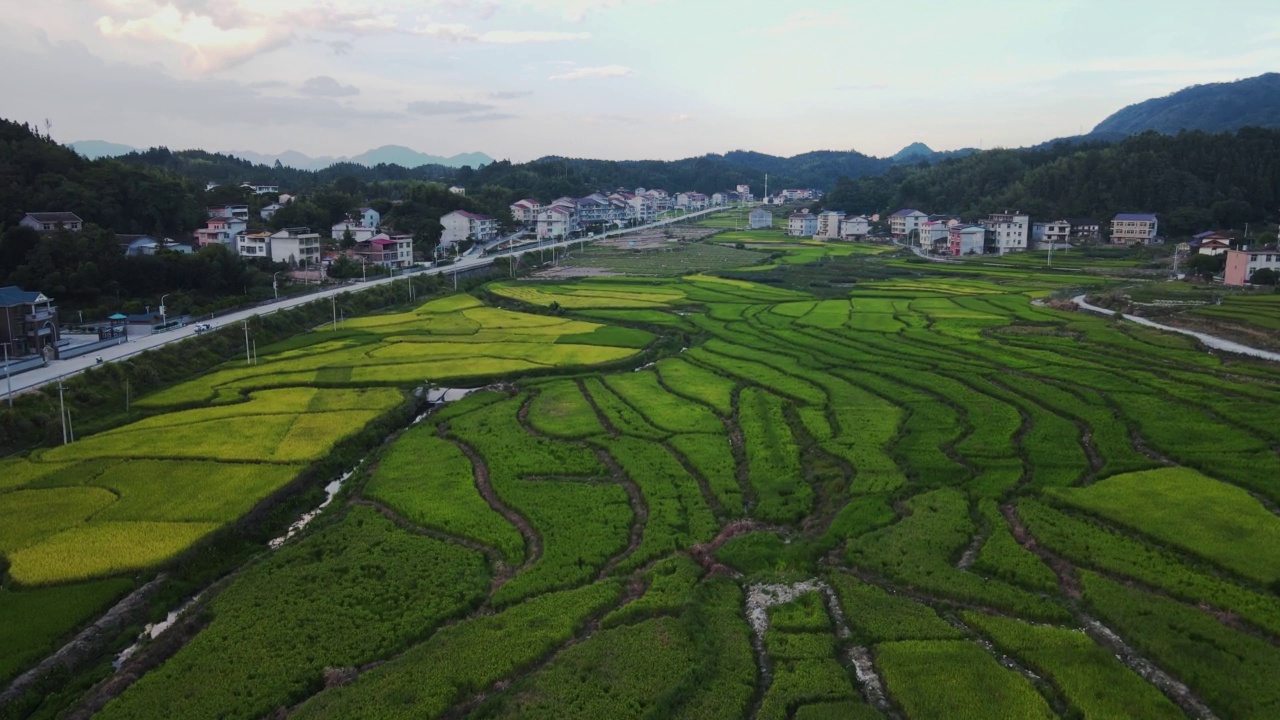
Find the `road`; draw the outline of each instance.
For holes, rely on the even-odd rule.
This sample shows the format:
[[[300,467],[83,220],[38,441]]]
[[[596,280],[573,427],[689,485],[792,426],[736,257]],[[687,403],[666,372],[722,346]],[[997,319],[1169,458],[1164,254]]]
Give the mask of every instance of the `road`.
[[[81,373],[97,364],[96,358],[101,357],[104,363],[121,360],[145,351],[191,338],[196,335],[194,324],[181,328],[140,338],[79,358],[52,361],[46,366],[15,375],[10,378],[0,377],[0,393],[8,393],[10,385],[15,396]],[[541,251],[553,247],[557,248],[589,243],[610,236],[625,234],[662,226],[726,209],[718,207],[637,227],[614,231],[592,238],[578,239],[529,247],[485,256],[465,255],[454,264],[416,272],[411,275],[453,274],[493,264],[495,258]],[[289,298],[220,316],[206,322],[217,328],[240,325],[247,319],[276,312],[344,293],[361,291],[389,283],[404,280],[405,275],[401,275],[364,282],[354,285],[342,285],[316,293]]]
[[[1223,351],[1250,356],[1280,363],[1280,353],[1265,350],[1249,346],[1208,334],[1171,326],[1160,324],[1139,316],[1131,315],[1122,315],[1123,319],[1156,329],[1187,335],[1195,338],[1208,347]],[[1118,312],[1087,303],[1085,295],[1080,295],[1073,298],[1073,302],[1083,309],[1100,314],[1113,316]]]

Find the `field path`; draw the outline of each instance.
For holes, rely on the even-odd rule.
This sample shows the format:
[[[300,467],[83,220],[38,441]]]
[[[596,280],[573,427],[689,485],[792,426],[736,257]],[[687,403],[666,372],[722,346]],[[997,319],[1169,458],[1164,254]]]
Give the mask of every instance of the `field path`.
[[[1258,358],[1280,363],[1280,353],[1256,348],[1208,334],[1162,324],[1138,316],[1121,314],[1122,318],[1147,327],[1194,337],[1206,346],[1214,349]],[[1082,294],[1071,299],[1082,309],[1109,316],[1118,315],[1116,311],[1089,304],[1086,300],[1086,296]]]
[[[488,468],[483,459],[474,449],[462,442],[449,438],[468,458],[473,465],[476,485],[481,495],[492,508],[513,524],[524,538],[527,552],[525,561],[519,570],[530,568],[542,555],[542,541],[527,519],[501,501],[494,490],[490,480]]]

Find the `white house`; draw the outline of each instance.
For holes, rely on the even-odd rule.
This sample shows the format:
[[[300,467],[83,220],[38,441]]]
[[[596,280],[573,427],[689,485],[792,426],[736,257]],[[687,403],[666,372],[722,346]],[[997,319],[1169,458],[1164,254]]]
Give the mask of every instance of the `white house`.
[[[361,227],[370,228],[376,228],[379,226],[381,217],[379,212],[372,208],[368,207],[361,207],[359,210],[359,219]]]
[[[1013,211],[991,214],[987,220],[982,223],[987,229],[988,244],[999,254],[1015,251],[1023,251],[1028,249],[1031,229],[1030,216]]]
[[[641,223],[648,223],[657,215],[657,206],[654,199],[644,194],[637,194],[632,196],[627,201],[631,208],[631,217]]]
[[[379,234],[357,244],[355,251],[356,257],[370,264],[374,264],[389,268],[397,268],[406,267],[412,264],[413,241],[410,235],[390,236],[386,234]]]
[[[269,237],[269,250],[272,261],[302,267],[318,267],[320,259],[320,235],[305,227],[285,228]]]
[[[1224,273],[1224,285],[1239,286],[1252,282],[1253,275],[1258,271],[1264,269],[1269,269],[1275,272],[1280,272],[1280,250],[1228,250]]]
[[[217,206],[207,207],[206,212],[209,219],[221,217],[228,217],[247,221],[251,210],[247,204],[233,204],[231,205]]]
[[[822,212],[817,215],[817,223],[815,237],[830,239],[836,239],[840,237],[840,226],[845,214],[843,211],[832,211],[828,210]]]
[[[260,216],[263,221],[269,221],[274,214],[284,207],[278,203],[272,203],[265,206],[260,210]]]
[[[271,258],[271,233],[260,232],[238,235],[236,246],[237,253],[243,257],[256,258]]]
[[[279,194],[279,185],[253,184],[247,182],[242,183],[241,187],[248,189],[257,195],[272,194]]]
[[[541,209],[541,205],[537,200],[529,198],[525,198],[514,203],[510,206],[510,210],[515,221],[520,224],[529,225],[536,223],[538,213]]]
[[[1111,223],[1111,244],[1151,244],[1157,236],[1158,226],[1158,219],[1154,214],[1146,213],[1123,213],[1115,215]]]
[[[536,233],[538,238],[564,238],[577,230],[576,212],[573,208],[558,204],[544,208],[537,214]]]
[[[755,208],[749,214],[749,225],[750,229],[759,229],[772,228],[773,224],[773,214],[770,212],[761,208]]]
[[[466,191],[465,187],[457,186],[452,186],[449,188],[449,192],[455,194],[464,196],[466,195]]]
[[[803,211],[791,214],[788,219],[788,234],[797,237],[811,237],[817,232],[818,222],[817,216],[807,211]]]
[[[67,212],[38,212],[26,214],[19,224],[24,227],[30,228],[40,232],[50,232],[62,229],[78,231],[83,229],[83,220],[73,213]]]
[[[469,240],[480,241],[486,241],[494,239],[497,235],[498,231],[496,219],[464,210],[456,210],[442,217],[440,221],[444,228],[440,241],[441,247]]]
[[[945,221],[932,220],[921,223],[919,231],[919,243],[920,247],[928,249],[929,248],[946,246],[949,240],[949,226]]]
[[[1049,222],[1032,223],[1031,239],[1038,244],[1061,246],[1068,244],[1071,234],[1071,223],[1065,219]]]
[[[841,224],[841,236],[847,240],[861,240],[870,234],[870,229],[871,221],[865,216],[845,217]]]
[[[895,238],[903,238],[918,230],[923,222],[927,221],[928,215],[918,210],[912,209],[902,209],[892,214],[889,219],[890,231]]]
[[[361,242],[366,241],[373,237],[377,232],[375,227],[358,225],[349,220],[334,225],[331,229],[331,239],[341,241],[349,231],[356,242]]]

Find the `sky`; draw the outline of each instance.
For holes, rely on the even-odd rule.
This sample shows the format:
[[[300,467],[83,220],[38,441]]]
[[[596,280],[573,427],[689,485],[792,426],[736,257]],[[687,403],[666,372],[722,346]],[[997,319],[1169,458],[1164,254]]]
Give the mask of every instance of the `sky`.
[[[672,159],[742,149],[787,156],[814,150],[853,150],[884,157],[917,140],[937,149],[1017,147],[1084,132],[1123,106],[1194,84],[1234,80],[1280,69],[1280,3],[1273,0],[667,0],[0,0],[0,117],[40,124],[61,142],[96,139],[138,146],[348,156],[391,143],[438,155],[477,151],[518,162],[548,155],[613,159]]]

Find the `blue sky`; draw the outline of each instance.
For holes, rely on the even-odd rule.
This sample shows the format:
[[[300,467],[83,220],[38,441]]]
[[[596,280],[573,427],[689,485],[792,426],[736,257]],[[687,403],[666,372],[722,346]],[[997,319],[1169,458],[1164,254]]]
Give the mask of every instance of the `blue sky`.
[[[1087,130],[1117,108],[1192,84],[1232,80],[1280,69],[1280,3],[1248,0],[1037,0],[767,2],[756,0],[243,0],[0,0],[0,27],[9,40],[0,50],[0,79],[0,117],[43,122],[47,117],[58,140],[101,139],[141,146],[350,155],[384,144],[401,144],[438,155],[477,150],[519,162],[549,154],[617,159],[672,158],[741,149],[788,155],[818,149],[852,149],[883,156],[917,140],[936,148],[1020,146]]]

